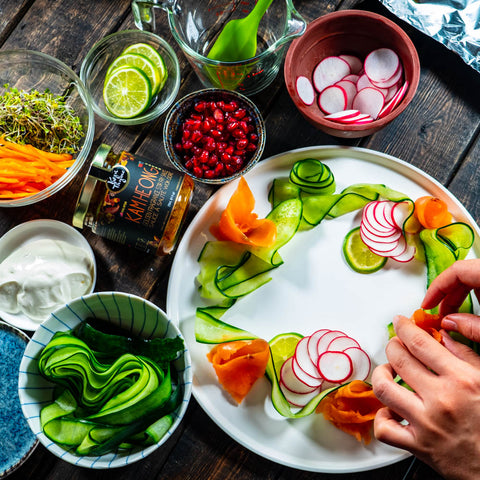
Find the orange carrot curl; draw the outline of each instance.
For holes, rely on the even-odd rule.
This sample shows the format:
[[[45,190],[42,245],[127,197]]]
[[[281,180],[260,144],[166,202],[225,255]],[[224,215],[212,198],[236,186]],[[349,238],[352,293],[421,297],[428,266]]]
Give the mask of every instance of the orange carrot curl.
[[[442,317],[438,314],[433,314],[429,313],[422,309],[416,309],[412,316],[411,320],[418,326],[424,330],[432,336],[436,340],[441,343],[442,341],[442,336],[439,330],[441,329],[441,321]]]
[[[52,184],[61,177],[74,162],[72,155],[68,154],[59,154],[43,151],[36,148],[31,145],[21,145],[6,140],[0,136],[0,199],[12,199],[25,197],[39,192]]]
[[[425,196],[418,198],[415,202],[415,207],[414,214],[424,228],[431,229],[439,228],[449,224],[452,222],[452,215],[448,210],[448,206],[444,201],[432,196]]]
[[[265,340],[259,339],[242,340],[223,343],[215,346],[207,355],[208,360],[212,363],[219,381],[222,386],[234,399],[237,403],[241,403],[245,396],[249,393],[255,382],[265,374],[266,367],[270,356],[269,344]]]
[[[354,380],[331,393],[322,400],[317,408],[317,413],[323,413],[324,417],[341,430],[355,437],[359,442],[363,442],[367,445],[370,443],[372,438],[371,431],[376,413],[383,405],[374,395],[372,387],[360,380]]]
[[[217,224],[212,225],[210,229],[211,233],[219,240],[227,240],[252,246],[269,247],[275,243],[277,230],[275,223],[268,219],[258,219],[258,215],[253,212],[255,201],[254,197],[245,179],[241,177],[237,188],[230,199],[226,208],[222,213],[220,220]]]

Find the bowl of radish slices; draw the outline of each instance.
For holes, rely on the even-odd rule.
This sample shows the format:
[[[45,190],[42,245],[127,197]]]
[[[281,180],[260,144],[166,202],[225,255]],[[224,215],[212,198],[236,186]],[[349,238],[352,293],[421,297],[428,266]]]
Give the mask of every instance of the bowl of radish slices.
[[[351,138],[367,136],[381,129],[402,113],[414,97],[420,77],[420,64],[416,49],[409,37],[397,24],[382,16],[371,12],[356,10],[343,10],[324,15],[309,24],[304,35],[293,42],[287,53],[284,68],[285,81],[289,94],[302,115],[316,127],[333,136]]]

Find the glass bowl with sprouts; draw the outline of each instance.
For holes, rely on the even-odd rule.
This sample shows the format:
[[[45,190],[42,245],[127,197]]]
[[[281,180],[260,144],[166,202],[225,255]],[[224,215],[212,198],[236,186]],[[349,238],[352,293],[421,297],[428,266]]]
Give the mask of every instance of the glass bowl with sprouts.
[[[36,51],[20,49],[0,52],[0,207],[13,207],[29,205],[44,200],[65,187],[81,169],[89,153],[93,141],[94,131],[94,114],[88,94],[81,80],[67,65],[55,58]]]

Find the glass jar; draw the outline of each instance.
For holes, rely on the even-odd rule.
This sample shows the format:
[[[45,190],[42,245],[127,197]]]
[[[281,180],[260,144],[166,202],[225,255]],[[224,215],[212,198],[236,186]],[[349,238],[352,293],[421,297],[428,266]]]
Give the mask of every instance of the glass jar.
[[[89,227],[95,233],[103,237],[125,245],[134,247],[144,252],[159,255],[166,255],[174,249],[182,225],[189,207],[194,186],[194,182],[188,175],[159,166],[152,166],[145,158],[125,152],[118,155],[112,152],[110,146],[102,144],[97,150],[77,201],[72,223],[77,228]]]

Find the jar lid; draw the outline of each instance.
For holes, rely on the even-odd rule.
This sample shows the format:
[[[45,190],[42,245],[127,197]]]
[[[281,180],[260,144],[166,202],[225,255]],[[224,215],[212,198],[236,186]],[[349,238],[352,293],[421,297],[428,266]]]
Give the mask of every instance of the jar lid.
[[[72,221],[73,226],[83,229],[85,217],[88,211],[91,199],[98,181],[97,177],[90,175],[90,171],[87,175],[77,201]],[[98,148],[95,154],[91,164],[92,165],[100,168],[104,166],[106,159],[112,147],[102,143]]]

